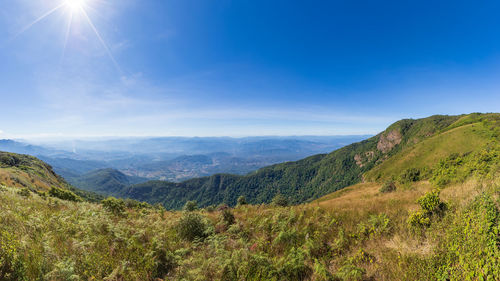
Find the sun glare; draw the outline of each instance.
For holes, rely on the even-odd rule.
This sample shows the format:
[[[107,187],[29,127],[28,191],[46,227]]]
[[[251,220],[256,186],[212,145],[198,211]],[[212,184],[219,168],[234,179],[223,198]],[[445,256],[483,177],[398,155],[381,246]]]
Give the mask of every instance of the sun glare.
[[[80,11],[84,8],[86,1],[86,0],[66,0],[65,3],[67,7],[71,9],[71,11],[76,12],[76,11]]]

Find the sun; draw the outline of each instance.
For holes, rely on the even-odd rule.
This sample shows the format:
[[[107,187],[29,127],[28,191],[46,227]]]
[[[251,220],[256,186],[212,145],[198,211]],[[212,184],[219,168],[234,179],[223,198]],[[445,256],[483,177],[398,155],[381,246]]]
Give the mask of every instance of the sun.
[[[85,6],[87,1],[88,0],[65,0],[65,5],[73,12],[81,11]]]

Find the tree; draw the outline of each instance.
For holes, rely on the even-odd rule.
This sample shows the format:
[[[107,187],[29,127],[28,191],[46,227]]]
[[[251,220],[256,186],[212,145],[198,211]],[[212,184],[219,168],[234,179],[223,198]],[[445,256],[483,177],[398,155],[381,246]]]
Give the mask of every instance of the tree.
[[[120,215],[124,213],[125,209],[125,203],[122,199],[118,199],[114,197],[109,197],[101,201],[102,204],[104,208],[116,215]]]
[[[234,214],[229,210],[231,209],[226,209],[222,211],[221,218],[226,227],[228,227],[233,224],[235,223],[235,218]]]
[[[246,205],[247,203],[246,198],[243,196],[239,196],[237,200],[237,204],[240,205]]]
[[[197,202],[195,201],[187,201],[184,206],[183,209],[185,211],[189,212],[194,211],[198,209]]]
[[[276,206],[278,206],[283,207],[288,206],[288,201],[284,196],[279,193],[273,198],[272,203]]]
[[[178,232],[180,237],[189,241],[192,241],[196,239],[202,239],[207,236],[206,229],[207,231],[207,226],[202,216],[196,213],[185,213],[181,218],[177,225]]]

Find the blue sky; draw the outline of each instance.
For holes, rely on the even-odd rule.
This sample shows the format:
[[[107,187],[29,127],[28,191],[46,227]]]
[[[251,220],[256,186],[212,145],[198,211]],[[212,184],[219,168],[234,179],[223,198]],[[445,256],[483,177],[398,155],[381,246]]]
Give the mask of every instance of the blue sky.
[[[0,137],[159,136],[329,135],[377,133],[398,119],[423,117],[435,114],[457,114],[475,112],[498,112],[500,105],[500,3],[496,1],[264,1],[146,0],[88,0],[82,3],[83,11],[70,8],[69,0],[3,0],[0,15]],[[61,4],[61,8],[27,28],[34,21]],[[86,13],[94,26],[95,31],[86,18]]]

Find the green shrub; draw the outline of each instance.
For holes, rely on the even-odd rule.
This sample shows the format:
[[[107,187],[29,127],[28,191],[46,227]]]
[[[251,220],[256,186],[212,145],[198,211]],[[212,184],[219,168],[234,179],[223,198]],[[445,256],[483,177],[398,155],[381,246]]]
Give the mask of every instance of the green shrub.
[[[64,260],[59,262],[54,265],[54,269],[52,271],[45,275],[46,280],[58,280],[73,281],[77,281],[81,280],[80,276],[78,276],[75,272],[75,264],[73,261],[69,260]]]
[[[163,278],[167,275],[174,269],[176,268],[178,264],[175,255],[171,252],[167,250],[163,249],[155,249],[154,254],[155,267],[154,270],[154,277],[157,278]]]
[[[184,206],[183,209],[185,211],[189,212],[194,211],[198,209],[197,202],[195,201],[187,201]]]
[[[184,239],[189,241],[193,241],[196,239],[203,239],[208,236],[207,231],[207,224],[202,216],[198,214],[189,212],[183,215],[177,224],[177,229],[180,237]]]
[[[410,168],[408,169],[407,169],[400,175],[399,180],[400,183],[403,184],[419,181],[420,180],[421,172],[419,169],[415,168]]]
[[[396,190],[396,187],[393,181],[386,181],[382,186],[379,191],[381,193],[387,193],[392,192]]]
[[[237,205],[246,205],[247,203],[246,198],[243,196],[239,196],[237,200]]]
[[[279,193],[273,198],[272,203],[273,205],[281,207],[285,207],[289,204],[287,199],[284,196]]]
[[[285,260],[279,272],[280,277],[284,280],[294,281],[298,281],[307,280],[311,275],[313,271],[305,262],[306,258],[306,252],[299,248],[292,248]]]
[[[441,256],[445,258],[435,267],[440,269],[438,275],[439,280],[499,280],[500,276],[500,249],[499,245],[500,241],[500,210],[491,195],[483,193],[479,195],[463,210],[456,215],[447,231],[445,239],[440,243],[437,253],[442,253]]]
[[[468,177],[476,175],[481,178],[494,178],[500,167],[500,148],[498,144],[490,146],[486,149],[473,153],[457,154],[453,154],[446,158],[441,160],[433,169],[430,181],[434,184],[441,187],[451,183],[457,183],[464,182]]]
[[[23,261],[20,259],[19,246],[19,242],[15,240],[15,236],[7,231],[0,231],[0,280],[10,281],[25,280],[25,270]]]
[[[366,270],[349,263],[348,263],[344,265],[337,271],[336,276],[342,280],[351,281],[359,281],[363,280],[363,278],[366,272]]]
[[[439,197],[440,192],[439,188],[429,192],[424,195],[417,200],[422,210],[411,213],[407,220],[407,223],[410,228],[424,228],[430,226],[432,217],[436,216],[441,217],[447,209],[447,204],[441,201]]]
[[[24,188],[20,189],[17,193],[18,195],[26,197],[30,197],[31,195],[31,193],[29,189],[27,188]]]
[[[55,187],[51,187],[51,188],[49,191],[49,196],[59,198],[63,200],[78,202],[80,202],[83,200],[82,199],[71,191],[70,190],[66,190]]]
[[[358,224],[358,237],[363,238],[371,238],[369,237],[385,234],[389,232],[391,228],[390,227],[390,221],[386,214],[381,213],[383,214],[371,215],[366,223],[362,223]]]
[[[243,280],[255,281],[262,280],[268,280],[272,281],[278,280],[278,272],[272,262],[269,258],[263,255],[258,254],[254,254],[249,257],[248,262],[239,269],[240,275]]]
[[[122,199],[118,199],[113,197],[109,197],[101,201],[101,203],[105,209],[116,215],[120,215],[124,214],[125,210],[125,203]]]
[[[424,211],[430,214],[435,215],[442,215],[445,210],[446,210],[447,206],[447,204],[441,201],[439,196],[440,194],[440,189],[436,189],[432,191],[427,193],[423,196],[418,199],[417,202]]]
[[[230,209],[226,209],[222,211],[221,215],[221,219],[224,224],[226,227],[226,228],[230,226],[235,223],[235,217],[233,213],[232,213]]]
[[[141,202],[136,200],[127,198],[127,199],[124,200],[125,206],[126,208],[133,209],[152,209],[154,207],[145,202]],[[154,206],[157,210],[162,210],[160,209],[164,207],[160,204],[158,204]]]
[[[408,225],[412,228],[422,228],[429,227],[431,223],[430,218],[426,212],[422,211],[417,211],[411,213],[407,220]]]

